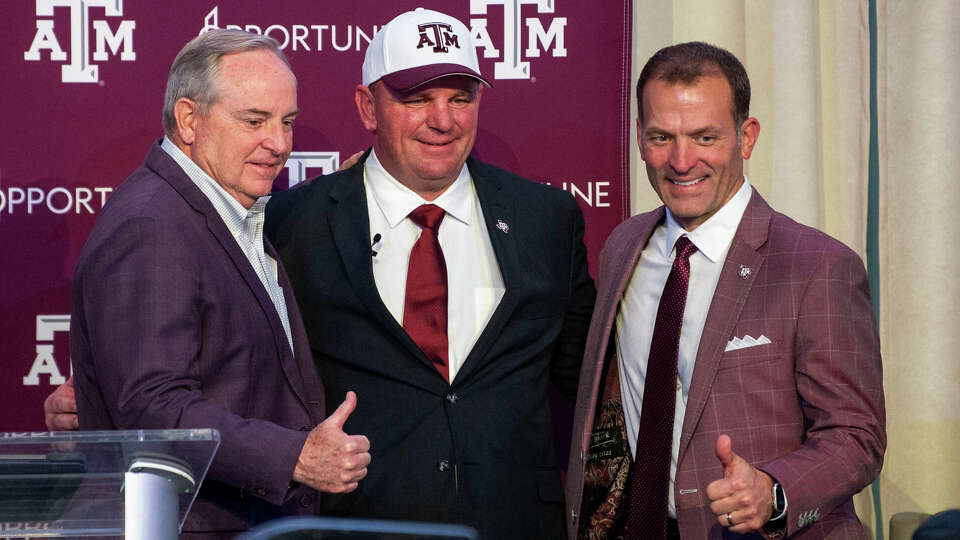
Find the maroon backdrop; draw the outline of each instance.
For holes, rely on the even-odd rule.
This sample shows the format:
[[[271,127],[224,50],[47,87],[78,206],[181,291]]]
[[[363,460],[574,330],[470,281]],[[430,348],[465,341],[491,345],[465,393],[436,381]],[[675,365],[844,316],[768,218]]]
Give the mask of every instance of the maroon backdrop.
[[[41,400],[69,374],[69,303],[71,275],[81,248],[109,192],[141,163],[151,142],[162,135],[161,112],[163,90],[170,63],[184,43],[207,27],[238,27],[271,35],[283,43],[299,81],[300,114],[295,131],[294,152],[276,187],[282,188],[311,176],[335,170],[340,161],[371,142],[357,117],[353,99],[364,51],[375,30],[402,11],[420,6],[441,10],[464,20],[477,36],[481,70],[495,87],[484,95],[474,156],[532,179],[561,187],[574,195],[585,213],[592,271],[606,235],[629,214],[628,170],[631,0],[448,0],[443,2],[362,0],[339,1],[181,0],[23,0],[4,3],[0,29],[0,96],[5,113],[0,159],[0,409],[0,431],[43,430]]]

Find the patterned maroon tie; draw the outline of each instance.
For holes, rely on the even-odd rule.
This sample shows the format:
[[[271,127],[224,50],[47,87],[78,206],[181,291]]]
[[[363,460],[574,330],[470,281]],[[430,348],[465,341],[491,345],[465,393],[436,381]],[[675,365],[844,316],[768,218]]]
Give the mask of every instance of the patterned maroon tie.
[[[403,327],[445,379],[449,381],[448,363],[447,312],[447,276],[444,257],[438,239],[438,230],[445,214],[444,210],[436,205],[424,204],[412,211],[408,217],[422,229],[421,234],[411,251],[408,267],[404,306]]]
[[[690,272],[689,258],[697,249],[685,235],[676,241],[676,257],[660,298],[647,366],[635,458],[630,478],[630,504],[626,530],[628,538],[666,539],[666,527],[672,442],[675,410],[678,348]]]

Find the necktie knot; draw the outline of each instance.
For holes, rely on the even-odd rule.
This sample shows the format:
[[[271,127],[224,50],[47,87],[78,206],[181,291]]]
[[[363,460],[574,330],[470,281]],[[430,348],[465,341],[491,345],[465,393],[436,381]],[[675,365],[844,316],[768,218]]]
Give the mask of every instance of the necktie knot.
[[[691,242],[687,236],[680,236],[675,245],[677,254],[676,257],[681,258],[688,259],[693,253],[697,251],[697,247]]]
[[[422,228],[426,228],[435,231],[437,230],[445,215],[445,211],[441,207],[431,204],[424,204],[410,212],[409,216],[412,221]]]

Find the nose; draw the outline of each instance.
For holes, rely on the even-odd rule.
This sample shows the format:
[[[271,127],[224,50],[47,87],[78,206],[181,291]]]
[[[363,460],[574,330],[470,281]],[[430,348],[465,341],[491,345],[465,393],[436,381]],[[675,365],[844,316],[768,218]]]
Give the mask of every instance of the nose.
[[[454,126],[453,113],[448,103],[442,100],[434,100],[429,106],[427,118],[427,126],[437,131],[444,132],[449,131]]]
[[[292,148],[292,129],[281,121],[275,122],[268,122],[263,131],[263,138],[261,145],[275,155],[284,155],[290,152]]]
[[[697,159],[689,141],[687,141],[683,138],[678,138],[671,149],[669,163],[670,167],[679,175],[683,175],[689,172],[695,166]]]

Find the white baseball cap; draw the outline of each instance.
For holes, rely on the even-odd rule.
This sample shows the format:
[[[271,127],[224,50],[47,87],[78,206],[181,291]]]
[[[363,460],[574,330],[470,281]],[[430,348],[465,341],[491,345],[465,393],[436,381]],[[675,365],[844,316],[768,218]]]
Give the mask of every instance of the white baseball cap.
[[[398,15],[377,32],[367,48],[362,68],[362,82],[366,87],[381,79],[388,87],[398,91],[408,91],[428,82],[450,75],[461,75],[474,78],[489,87],[490,83],[481,76],[475,47],[471,33],[463,23],[455,18],[436,11],[419,8]]]

